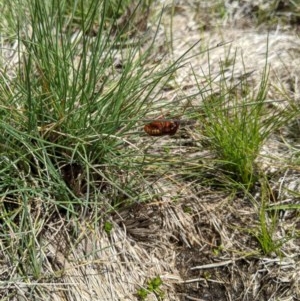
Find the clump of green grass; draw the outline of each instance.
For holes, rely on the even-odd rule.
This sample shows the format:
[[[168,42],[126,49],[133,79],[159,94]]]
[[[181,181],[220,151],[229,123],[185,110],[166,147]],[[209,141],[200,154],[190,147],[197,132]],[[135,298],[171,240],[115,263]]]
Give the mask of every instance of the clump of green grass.
[[[276,232],[277,228],[276,226],[278,222],[278,217],[277,215],[273,215],[270,219],[268,218],[267,217],[266,207],[263,200],[260,210],[259,215],[259,225],[256,230],[253,234],[254,236],[257,240],[258,241],[262,251],[265,255],[270,255],[273,253],[280,255],[280,248],[284,243],[284,241],[279,240],[275,241],[274,235]]]
[[[279,211],[277,207],[273,207],[271,212],[269,206],[271,202],[274,198],[272,191],[266,178],[262,178],[260,181],[261,186],[259,202],[257,202],[258,218],[257,225],[253,228],[250,227],[247,231],[258,241],[261,251],[264,255],[268,255],[275,254],[278,256],[282,256],[281,248],[287,241],[291,239],[291,235],[287,233],[284,237],[280,238],[276,238],[276,233],[279,227]]]
[[[131,20],[129,16],[124,29],[115,30],[119,11],[109,12],[123,7],[120,0],[114,7],[110,1],[77,1],[71,6],[62,1],[28,1],[27,6],[21,8],[18,1],[11,1],[6,17],[10,19],[9,33],[15,32],[15,64],[7,73],[4,65],[0,66],[1,71],[0,86],[1,96],[0,145],[1,163],[0,167],[1,191],[0,218],[2,226],[0,247],[10,265],[10,279],[21,277],[25,281],[38,280],[44,277],[42,272],[44,245],[42,233],[52,219],[57,218],[67,222],[71,220],[77,225],[79,220],[89,216],[95,226],[104,215],[121,203],[143,198],[143,192],[137,190],[144,184],[141,174],[141,165],[134,162],[142,153],[133,145],[128,137],[138,137],[137,126],[161,88],[179,67],[179,60],[165,68],[158,68],[158,64],[147,64],[147,60],[153,54],[156,35],[147,43],[142,37],[128,36],[127,31]],[[107,222],[104,228],[109,234],[111,227]],[[117,53],[122,62],[115,65]],[[73,231],[76,239],[76,226]],[[16,9],[18,13],[14,20]]]
[[[256,160],[263,144],[269,136],[295,116],[295,112],[292,106],[288,107],[284,110],[277,110],[272,111],[268,109],[269,102],[267,100],[269,68],[266,61],[265,67],[259,81],[259,85],[256,91],[251,90],[252,84],[248,81],[252,74],[246,73],[237,83],[233,81],[228,81],[225,77],[225,72],[221,64],[220,91],[203,100],[203,113],[199,118],[204,129],[204,133],[209,139],[211,148],[216,152],[218,165],[233,181],[242,185],[247,188],[252,187],[258,179],[259,172],[259,168],[256,164]]]

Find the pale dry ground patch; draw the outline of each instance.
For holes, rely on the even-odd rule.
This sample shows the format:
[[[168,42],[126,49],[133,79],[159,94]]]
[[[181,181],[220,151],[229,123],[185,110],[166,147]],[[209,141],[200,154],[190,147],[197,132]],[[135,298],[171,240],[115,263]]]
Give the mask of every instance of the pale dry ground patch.
[[[34,300],[137,300],[137,289],[146,286],[147,281],[159,275],[163,282],[161,289],[164,293],[164,300],[286,300],[300,300],[299,283],[300,272],[299,255],[299,238],[291,239],[281,247],[282,256],[274,254],[263,256],[259,251],[258,241],[247,231],[259,224],[258,217],[260,205],[259,186],[253,198],[242,196],[226,189],[206,185],[197,176],[186,182],[182,176],[185,163],[190,158],[207,166],[213,156],[204,146],[201,125],[197,124],[193,127],[181,128],[177,136],[158,139],[142,135],[136,146],[151,155],[159,154],[166,148],[179,164],[164,174],[155,174],[155,168],[149,168],[149,195],[156,195],[150,203],[133,205],[109,215],[104,219],[113,225],[113,230],[107,233],[101,224],[95,230],[88,220],[78,225],[66,224],[62,217],[48,226],[44,236],[46,242],[44,271],[55,276],[52,283],[18,283],[19,295],[16,300],[29,300],[27,294],[33,286],[44,287],[45,295],[35,296]],[[213,78],[214,93],[219,92],[220,64],[226,67],[224,76],[234,82],[244,75],[250,73],[254,92],[258,85],[267,59],[270,69],[268,98],[276,106],[285,106],[288,97],[298,103],[300,90],[298,80],[300,69],[299,58],[300,40],[294,32],[278,29],[270,32],[248,28],[235,28],[228,23],[202,30],[191,6],[182,4],[173,13],[166,11],[161,26],[167,38],[159,42],[169,54],[161,64],[180,56],[197,42],[199,42],[191,51],[185,65],[178,70],[168,90],[161,93],[161,101],[172,101],[181,95],[193,95],[203,88],[202,97],[191,97],[191,107],[199,107],[204,97],[213,92],[206,89],[208,78]],[[283,143],[279,133],[275,133],[264,145],[257,162],[267,174],[273,176],[270,185],[278,194],[275,203],[294,204],[300,201],[294,195],[287,192],[286,187],[299,193],[299,170],[285,164],[292,155],[291,145],[297,148],[297,139],[286,137],[289,143]],[[284,238],[286,234],[299,231],[299,217],[297,211],[287,211],[281,216],[274,235],[277,239]],[[78,238],[76,244],[69,236],[76,226]],[[146,300],[159,300],[158,296],[150,293]],[[218,171],[212,170],[209,176],[218,176]],[[169,32],[172,16],[172,42]],[[109,207],[110,199],[102,207]]]

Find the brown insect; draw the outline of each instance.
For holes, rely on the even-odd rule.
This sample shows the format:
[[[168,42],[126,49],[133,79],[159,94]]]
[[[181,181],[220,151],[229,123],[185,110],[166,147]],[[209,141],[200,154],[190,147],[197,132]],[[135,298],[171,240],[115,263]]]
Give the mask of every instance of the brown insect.
[[[152,136],[156,136],[173,135],[177,132],[178,129],[180,124],[179,120],[173,120],[175,121],[159,119],[149,123],[144,126],[144,130],[148,135]]]

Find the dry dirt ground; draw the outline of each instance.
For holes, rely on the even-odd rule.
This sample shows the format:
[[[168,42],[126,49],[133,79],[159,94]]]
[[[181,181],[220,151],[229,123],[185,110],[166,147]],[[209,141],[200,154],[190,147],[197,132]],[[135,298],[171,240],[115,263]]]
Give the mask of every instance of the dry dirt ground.
[[[113,224],[113,229],[108,235],[100,226],[98,230],[92,229],[87,221],[79,225],[78,244],[68,244],[68,234],[75,225],[55,224],[44,239],[49,242],[47,256],[47,269],[59,276],[51,283],[41,283],[49,293],[49,300],[113,300],[128,301],[139,300],[136,295],[139,288],[146,287],[148,281],[159,275],[163,283],[160,288],[164,295],[163,300],[181,301],[186,300],[208,301],[221,300],[231,301],[235,300],[254,301],[278,300],[285,301],[300,300],[299,280],[300,276],[299,239],[297,235],[300,225],[299,213],[295,210],[282,211],[274,235],[278,241],[293,230],[292,238],[283,245],[280,254],[262,255],[257,239],[247,231],[259,224],[258,217],[260,203],[258,186],[256,196],[252,199],[218,186],[207,185],[196,177],[186,181],[178,180],[177,170],[172,170],[158,181],[153,181],[152,188],[159,196],[150,203],[133,205],[106,217]],[[199,85],[205,85],[208,73],[218,82],[220,71],[220,63],[233,62],[226,65],[225,76],[237,80],[249,71],[256,90],[265,65],[267,48],[270,71],[268,100],[284,101],[286,96],[299,102],[300,40],[297,34],[297,25],[275,26],[269,30],[263,26],[254,27],[250,2],[233,1],[228,4],[226,18],[215,17],[209,1],[188,3],[184,0],[173,8],[166,8],[161,25],[161,38],[158,43],[169,52],[168,57],[177,58],[199,41],[190,54],[185,66],[177,72],[168,90],[163,91],[162,99],[172,100],[179,95],[191,95],[199,91]],[[286,192],[286,188],[299,192],[300,171],[283,164],[291,155],[291,149],[278,134],[270,138],[263,147],[259,161],[261,167],[272,179],[270,183],[272,191],[276,196],[274,204],[294,204],[300,201],[295,195]],[[201,161],[211,156],[201,143],[202,136],[190,127],[173,137],[168,137],[153,147],[151,137],[144,137],[141,145],[149,144],[147,152],[156,153],[167,144],[176,156],[198,156]],[[295,128],[294,137],[285,137],[293,147],[297,148],[299,129]],[[157,293],[147,295],[147,300],[161,300]],[[193,99],[193,105],[198,106],[202,100],[198,97]],[[170,35],[170,26],[172,26],[172,42]]]

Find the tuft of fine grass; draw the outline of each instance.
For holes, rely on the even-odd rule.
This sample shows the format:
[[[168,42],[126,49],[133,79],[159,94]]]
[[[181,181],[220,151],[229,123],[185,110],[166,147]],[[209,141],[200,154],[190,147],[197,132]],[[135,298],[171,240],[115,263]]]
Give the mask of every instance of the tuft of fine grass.
[[[256,163],[261,147],[268,137],[294,117],[296,113],[292,105],[288,105],[285,109],[272,112],[268,109],[269,103],[267,99],[269,70],[266,60],[266,64],[261,75],[259,85],[255,92],[251,86],[251,73],[246,73],[239,79],[237,83],[226,78],[225,73],[225,67],[221,62],[220,92],[212,94],[203,100],[203,114],[199,115],[199,119],[203,125],[203,130],[210,142],[211,148],[216,152],[219,168],[223,169],[234,182],[237,181],[245,187],[250,188],[257,182],[260,170]]]
[[[0,249],[9,265],[7,272],[7,287],[17,279],[27,282],[38,281],[46,282],[52,279],[53,273],[45,275],[43,269],[47,257],[45,253],[47,246],[43,234],[54,221],[64,224],[72,223],[70,240],[78,238],[81,219],[89,218],[95,228],[101,222],[104,215],[121,205],[145,198],[147,194],[141,190],[144,184],[141,169],[140,158],[143,154],[130,141],[130,136],[138,137],[137,127],[160,89],[180,66],[180,59],[163,69],[154,63],[146,65],[156,51],[153,44],[157,36],[157,31],[139,34],[136,29],[132,30],[132,16],[128,16],[122,26],[117,22],[124,9],[124,2],[92,0],[75,2],[71,5],[63,1],[27,1],[26,6],[21,9],[18,1],[11,1],[6,12],[11,26],[7,35],[13,31],[15,47],[11,52],[14,62],[13,66],[3,63],[1,67],[0,89],[2,93],[1,105],[0,140],[1,164],[0,168],[1,208],[0,220],[2,225]],[[108,221],[104,226],[105,231],[110,232],[112,228]],[[16,7],[19,14],[12,23]],[[140,2],[137,6],[148,4]]]

